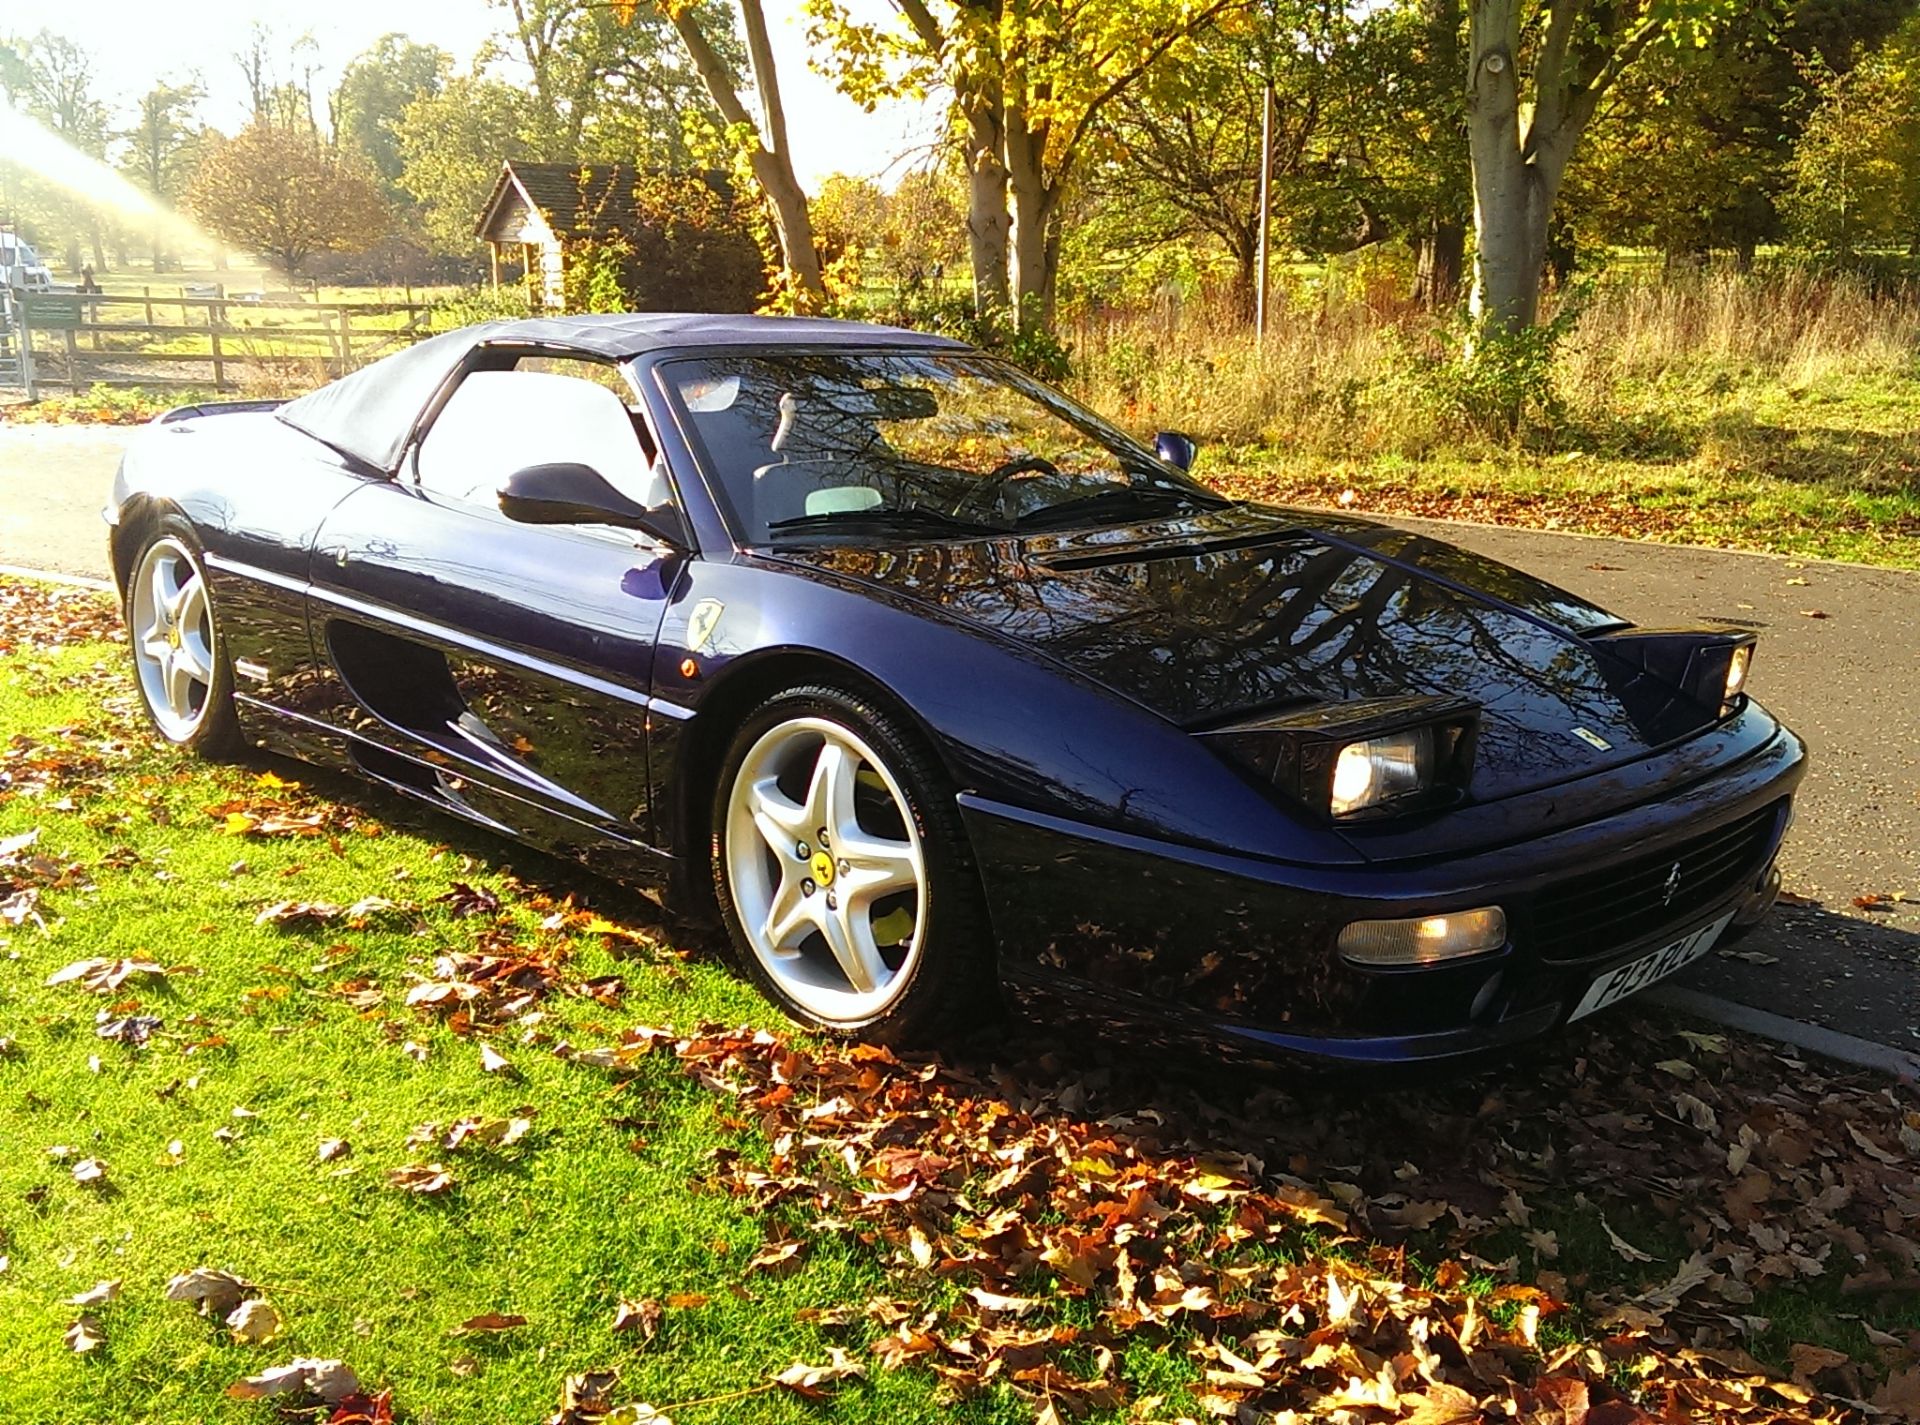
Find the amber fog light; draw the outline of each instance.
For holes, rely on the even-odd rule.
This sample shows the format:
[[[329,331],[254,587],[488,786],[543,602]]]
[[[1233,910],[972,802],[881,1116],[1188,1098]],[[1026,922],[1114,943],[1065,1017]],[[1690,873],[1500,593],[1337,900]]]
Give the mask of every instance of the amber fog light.
[[[1422,918],[1353,922],[1340,931],[1336,944],[1346,959],[1362,965],[1386,967],[1421,966],[1485,953],[1503,947],[1507,939],[1507,918],[1500,907],[1487,907]]]

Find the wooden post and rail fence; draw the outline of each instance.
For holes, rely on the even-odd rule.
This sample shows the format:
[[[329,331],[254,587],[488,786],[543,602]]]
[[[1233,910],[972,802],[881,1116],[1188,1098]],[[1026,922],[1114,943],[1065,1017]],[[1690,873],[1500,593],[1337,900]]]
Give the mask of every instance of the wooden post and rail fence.
[[[0,367],[0,385],[24,386],[31,400],[41,388],[62,386],[75,394],[94,385],[187,388],[225,392],[245,389],[248,371],[296,368],[327,380],[429,335],[430,304],[419,302],[318,302],[291,296],[228,296],[218,287],[172,295],[62,292],[12,293],[10,332],[0,334],[0,347],[17,354],[17,360]]]

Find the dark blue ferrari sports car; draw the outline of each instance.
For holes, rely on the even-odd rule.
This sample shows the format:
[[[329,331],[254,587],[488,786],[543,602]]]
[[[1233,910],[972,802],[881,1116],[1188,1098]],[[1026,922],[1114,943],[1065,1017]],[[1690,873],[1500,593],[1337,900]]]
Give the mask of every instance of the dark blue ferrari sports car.
[[[436,337],[289,403],[193,406],[164,415],[128,452],[106,513],[140,694],[163,737],[209,755],[251,744],[353,772],[508,836],[566,854],[692,914],[717,909],[744,971],[791,1016],[817,1028],[907,1041],[963,1025],[1003,996],[1053,999],[1227,1050],[1347,1061],[1438,1060],[1511,1044],[1608,1006],[1751,925],[1769,907],[1804,746],[1744,693],[1753,647],[1744,631],[1638,629],[1564,590],[1435,540],[1355,518],[1235,502],[1191,478],[1192,441],[1169,431],[1145,445],[1008,364],[943,338],[833,321],[637,314],[493,323]]]

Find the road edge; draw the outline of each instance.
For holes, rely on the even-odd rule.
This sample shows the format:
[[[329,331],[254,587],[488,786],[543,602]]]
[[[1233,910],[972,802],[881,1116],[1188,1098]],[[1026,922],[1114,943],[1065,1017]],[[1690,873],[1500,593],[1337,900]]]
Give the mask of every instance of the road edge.
[[[88,589],[98,592],[115,592],[115,587],[110,581],[94,577],[0,563],[0,576],[7,576]]]
[[[1888,1073],[1907,1082],[1920,1081],[1920,1054],[1802,1021],[1798,1021],[1682,986],[1663,985],[1650,988],[1643,997],[1646,1001],[1813,1053],[1848,1065]]]

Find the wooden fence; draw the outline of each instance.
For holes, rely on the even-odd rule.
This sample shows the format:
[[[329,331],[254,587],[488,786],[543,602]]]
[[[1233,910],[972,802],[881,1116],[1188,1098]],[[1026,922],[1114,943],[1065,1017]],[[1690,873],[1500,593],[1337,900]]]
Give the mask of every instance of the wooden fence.
[[[32,295],[18,306],[27,326],[19,345],[31,349],[37,386],[63,386],[76,393],[93,385],[195,388],[223,393],[277,379],[282,384],[316,384],[427,336],[430,305],[412,302],[324,303],[291,297],[227,296],[215,287],[204,294],[188,288],[182,295],[49,293]]]

